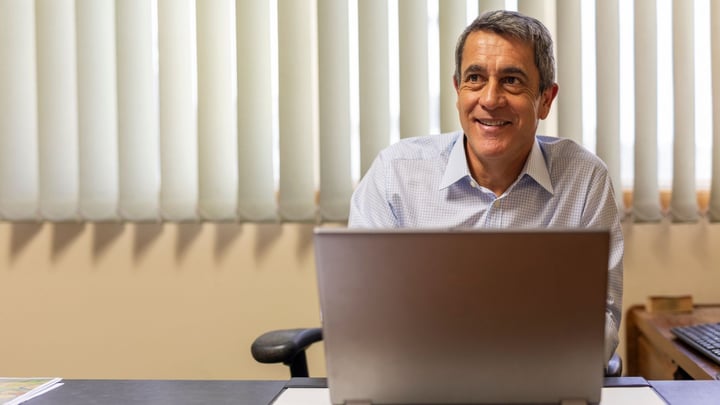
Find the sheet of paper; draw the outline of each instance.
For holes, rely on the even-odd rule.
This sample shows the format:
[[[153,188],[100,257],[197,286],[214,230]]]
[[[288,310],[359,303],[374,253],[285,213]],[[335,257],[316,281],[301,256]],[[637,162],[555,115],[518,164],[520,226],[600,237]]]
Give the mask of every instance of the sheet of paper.
[[[601,400],[601,405],[668,405],[651,387],[605,387],[602,389]]]
[[[602,389],[602,400],[601,405],[667,405],[665,401],[650,387],[607,387]],[[328,388],[288,388],[277,398],[273,405],[331,405]]]
[[[329,394],[329,390],[326,388],[286,388],[281,394],[273,403],[273,405],[332,405]]]

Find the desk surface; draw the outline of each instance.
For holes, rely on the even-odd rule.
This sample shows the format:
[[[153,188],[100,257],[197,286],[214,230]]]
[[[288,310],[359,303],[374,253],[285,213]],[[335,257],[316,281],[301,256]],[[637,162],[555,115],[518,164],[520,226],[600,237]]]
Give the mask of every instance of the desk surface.
[[[307,386],[312,387],[323,386],[327,383],[325,379],[295,379],[290,381],[177,381],[151,380],[66,380],[64,385],[28,402],[28,405],[79,405],[92,404],[115,405],[134,405],[145,404],[162,405],[227,404],[254,405],[269,404],[286,386],[301,387]],[[606,378],[605,386],[650,385],[670,404],[697,405],[714,404],[720,397],[720,381],[653,381],[649,382],[637,377]]]
[[[27,402],[28,405],[82,405],[89,404],[116,405],[137,405],[142,404],[165,405],[196,405],[217,404],[250,405],[269,404],[286,385],[288,381],[177,381],[155,380],[64,380],[64,385]]]
[[[680,404],[685,405],[707,405],[718,404],[720,401],[720,381],[703,380],[699,381],[688,380],[684,381],[651,381],[650,384],[670,405]]]
[[[672,327],[720,321],[720,306],[698,305],[692,313],[658,314],[649,313],[641,306],[637,306],[630,309],[626,318],[626,357],[627,371],[632,375],[639,375],[651,380],[666,380],[673,379],[673,372],[679,366],[694,379],[720,379],[720,366],[694,349],[676,340],[670,331]]]

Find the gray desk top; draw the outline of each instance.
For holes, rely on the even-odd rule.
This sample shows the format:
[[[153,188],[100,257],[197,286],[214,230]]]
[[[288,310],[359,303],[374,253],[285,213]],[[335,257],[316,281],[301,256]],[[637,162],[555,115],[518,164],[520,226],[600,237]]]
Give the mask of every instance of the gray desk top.
[[[189,381],[133,380],[65,380],[62,386],[27,402],[28,405],[83,405],[87,404],[118,405],[150,404],[157,405],[196,405],[217,404],[250,405],[269,404],[288,382],[286,381]]]
[[[710,380],[693,380],[689,381],[650,381],[650,385],[671,405],[677,404],[688,405],[707,405],[720,404],[720,381]]]

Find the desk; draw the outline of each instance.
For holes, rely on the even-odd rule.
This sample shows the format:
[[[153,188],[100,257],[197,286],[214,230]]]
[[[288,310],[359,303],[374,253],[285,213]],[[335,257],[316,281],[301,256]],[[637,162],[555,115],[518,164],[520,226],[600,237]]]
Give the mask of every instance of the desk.
[[[629,309],[626,318],[626,364],[628,375],[638,375],[650,380],[669,380],[687,377],[698,380],[720,379],[720,366],[708,359],[698,352],[688,346],[676,341],[670,331],[671,327],[689,325],[695,323],[720,322],[720,306],[698,305],[692,313],[672,314],[652,314],[645,311],[644,306],[635,306]]]
[[[269,404],[286,385],[288,381],[178,381],[156,380],[64,380],[64,385],[27,402],[27,405],[132,405],[146,404],[159,405],[231,405],[252,405]]]
[[[142,404],[163,405],[225,404],[256,405],[268,404],[286,387],[326,387],[326,379],[293,379],[289,381],[204,381],[120,380],[65,380],[65,385],[29,401],[27,405],[86,405],[91,404],[114,405],[138,405]],[[647,381],[637,377],[605,378],[605,386],[637,386],[650,385],[671,405],[701,405],[712,404],[720,395],[720,382],[710,381]]]

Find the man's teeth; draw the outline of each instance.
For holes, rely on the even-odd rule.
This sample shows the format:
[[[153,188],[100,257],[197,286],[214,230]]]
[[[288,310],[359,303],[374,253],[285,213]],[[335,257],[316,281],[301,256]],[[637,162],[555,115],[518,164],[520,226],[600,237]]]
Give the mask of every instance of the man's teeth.
[[[503,120],[477,120],[482,124],[488,126],[501,126],[505,124],[507,122]]]

